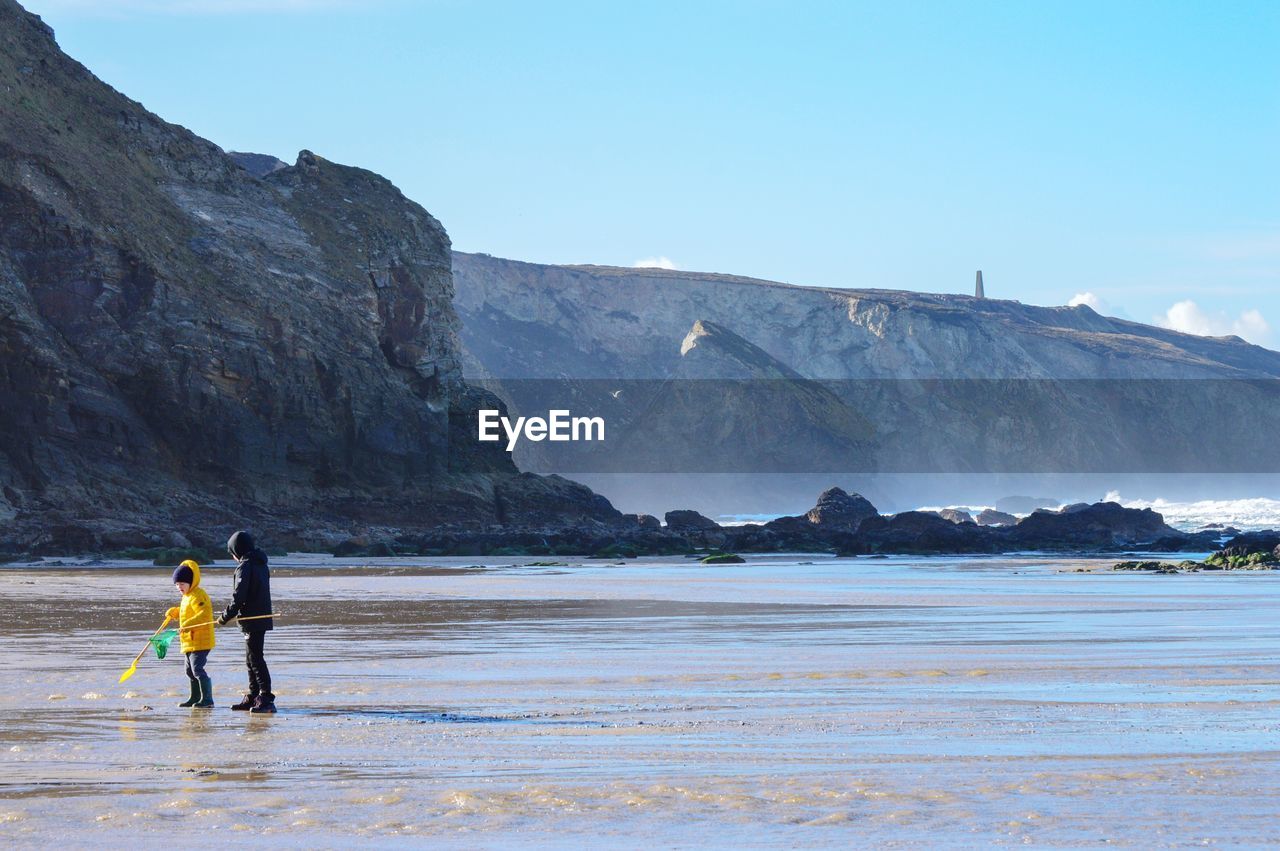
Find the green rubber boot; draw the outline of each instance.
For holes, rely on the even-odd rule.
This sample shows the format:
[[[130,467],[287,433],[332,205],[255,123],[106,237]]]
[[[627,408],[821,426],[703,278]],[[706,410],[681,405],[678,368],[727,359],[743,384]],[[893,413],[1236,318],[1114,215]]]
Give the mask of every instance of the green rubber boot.
[[[200,678],[198,685],[200,694],[198,702],[192,704],[196,708],[212,708],[214,705],[211,678],[207,675]]]
[[[185,708],[197,705],[201,698],[201,685],[195,680],[189,680],[190,686],[190,697],[178,706]]]

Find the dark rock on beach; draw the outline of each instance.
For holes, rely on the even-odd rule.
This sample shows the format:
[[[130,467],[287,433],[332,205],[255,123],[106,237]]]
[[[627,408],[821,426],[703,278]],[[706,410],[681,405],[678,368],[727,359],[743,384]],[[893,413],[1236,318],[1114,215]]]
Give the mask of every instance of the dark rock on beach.
[[[500,524],[521,527],[535,526],[550,520],[567,526],[587,522],[621,523],[624,518],[608,501],[585,486],[556,475],[540,476],[529,473],[521,473],[515,476],[500,478],[495,485],[495,520]]]
[[[1144,549],[1150,552],[1188,552],[1211,551],[1217,548],[1220,536],[1212,532],[1198,532],[1194,533],[1180,533],[1170,536],[1164,536],[1144,545]]]
[[[1033,512],[1007,531],[1007,540],[1030,549],[1058,548],[1099,549],[1130,546],[1163,538],[1184,537],[1181,533],[1165,524],[1161,515],[1149,509],[1128,509],[1114,502],[1069,505],[1058,512],[1042,509]]]
[[[972,523],[958,524],[932,513],[910,511],[891,516],[868,519],[859,528],[854,546],[845,548],[845,552],[858,553],[887,552],[910,554],[997,552],[1000,547],[997,539],[991,531]]]
[[[806,550],[828,548],[851,554],[874,553],[992,553],[1025,550],[1051,550],[1077,552],[1104,551],[1153,544],[1168,547],[1168,551],[1207,549],[1203,537],[1181,533],[1163,523],[1163,517],[1149,510],[1128,509],[1112,502],[1073,506],[1061,512],[1041,510],[1009,527],[984,526],[964,521],[956,523],[932,513],[906,512],[886,517],[873,512],[857,522],[824,529],[822,524],[807,524],[795,517],[780,518],[762,527],[749,526],[731,530],[727,544],[739,552],[765,548],[770,542],[780,549]],[[843,500],[829,491],[820,500],[820,505]]]
[[[1240,534],[1231,539],[1216,553],[1223,557],[1229,558],[1233,556],[1247,556],[1257,554],[1273,554],[1280,553],[1280,532],[1267,530]]]
[[[721,529],[719,524],[695,511],[691,510],[674,510],[666,512],[664,516],[665,522],[668,529],[675,532],[694,532],[713,531]]]
[[[1137,571],[1168,575],[1186,572],[1195,572],[1205,567],[1197,562],[1185,561],[1178,564],[1156,561],[1126,561],[1115,564],[1112,569],[1118,571]]]
[[[856,532],[864,520],[878,516],[875,506],[859,494],[849,494],[840,488],[834,487],[825,491],[820,495],[816,504],[805,516],[806,520],[819,531],[844,532]]]
[[[848,555],[875,554],[976,554],[1036,550],[1078,553],[1160,549],[1167,551],[1194,551],[1204,542],[1200,536],[1185,535],[1165,525],[1159,515],[1147,510],[1126,509],[1111,502],[1077,506],[1065,512],[1038,512],[1013,527],[980,526],[971,522],[955,523],[931,513],[911,511],[885,517],[877,513],[859,520],[854,532],[848,523],[811,523],[808,514],[783,518],[764,524],[721,527],[696,512],[670,511],[667,526],[656,530],[640,526],[630,514],[610,523],[593,521],[566,528],[517,529],[497,527],[481,532],[461,530],[417,540],[416,545],[423,553],[600,555],[603,559],[712,549],[728,552],[835,552]],[[822,505],[831,506],[832,496],[829,490]]]
[[[1280,533],[1268,530],[1260,532],[1241,534],[1219,550],[1212,553],[1202,562],[1185,560],[1177,564],[1151,561],[1127,561],[1118,563],[1112,568],[1118,571],[1125,570],[1151,571],[1157,573],[1168,573],[1212,571],[1259,570],[1280,570]],[[1201,532],[1188,537],[1194,542],[1202,542],[1209,533]]]
[[[974,522],[984,526],[1010,526],[1014,525],[1018,522],[1018,518],[1012,514],[993,509],[985,509],[977,515]]]

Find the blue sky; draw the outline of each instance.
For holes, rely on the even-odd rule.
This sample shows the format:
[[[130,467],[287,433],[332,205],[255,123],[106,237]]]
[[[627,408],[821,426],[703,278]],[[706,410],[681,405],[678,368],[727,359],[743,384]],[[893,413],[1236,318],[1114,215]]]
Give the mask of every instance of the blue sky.
[[[469,2],[424,0],[26,0],[56,29],[62,48],[144,106],[231,149],[271,153],[291,162],[299,148],[383,173],[442,220],[459,249],[541,262],[634,263],[665,258],[678,268],[743,274],[804,284],[968,292],[980,267],[990,296],[1059,305],[1081,296],[1108,313],[1203,333],[1238,333],[1276,348],[1280,340],[1280,3],[1092,2],[909,3],[659,2]]]

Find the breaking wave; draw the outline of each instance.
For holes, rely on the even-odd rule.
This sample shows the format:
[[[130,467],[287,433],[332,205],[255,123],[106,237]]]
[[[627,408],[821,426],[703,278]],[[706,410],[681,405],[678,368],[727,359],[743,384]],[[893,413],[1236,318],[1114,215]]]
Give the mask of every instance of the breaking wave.
[[[1194,531],[1213,523],[1235,527],[1242,530],[1280,529],[1280,500],[1262,497],[1226,500],[1206,500],[1191,502],[1176,502],[1158,498],[1152,501],[1136,499],[1124,499],[1117,491],[1111,491],[1103,499],[1117,502],[1129,508],[1149,508],[1160,513],[1168,524],[1183,530]]]

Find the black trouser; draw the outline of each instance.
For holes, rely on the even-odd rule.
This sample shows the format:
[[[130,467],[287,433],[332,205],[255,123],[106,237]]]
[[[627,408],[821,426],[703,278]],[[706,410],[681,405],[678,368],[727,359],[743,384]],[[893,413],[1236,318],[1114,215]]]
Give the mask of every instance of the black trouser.
[[[274,696],[272,692],[270,674],[263,653],[266,630],[256,630],[244,633],[246,644],[246,663],[248,671],[249,685],[250,696],[259,697],[267,701],[274,701]]]

